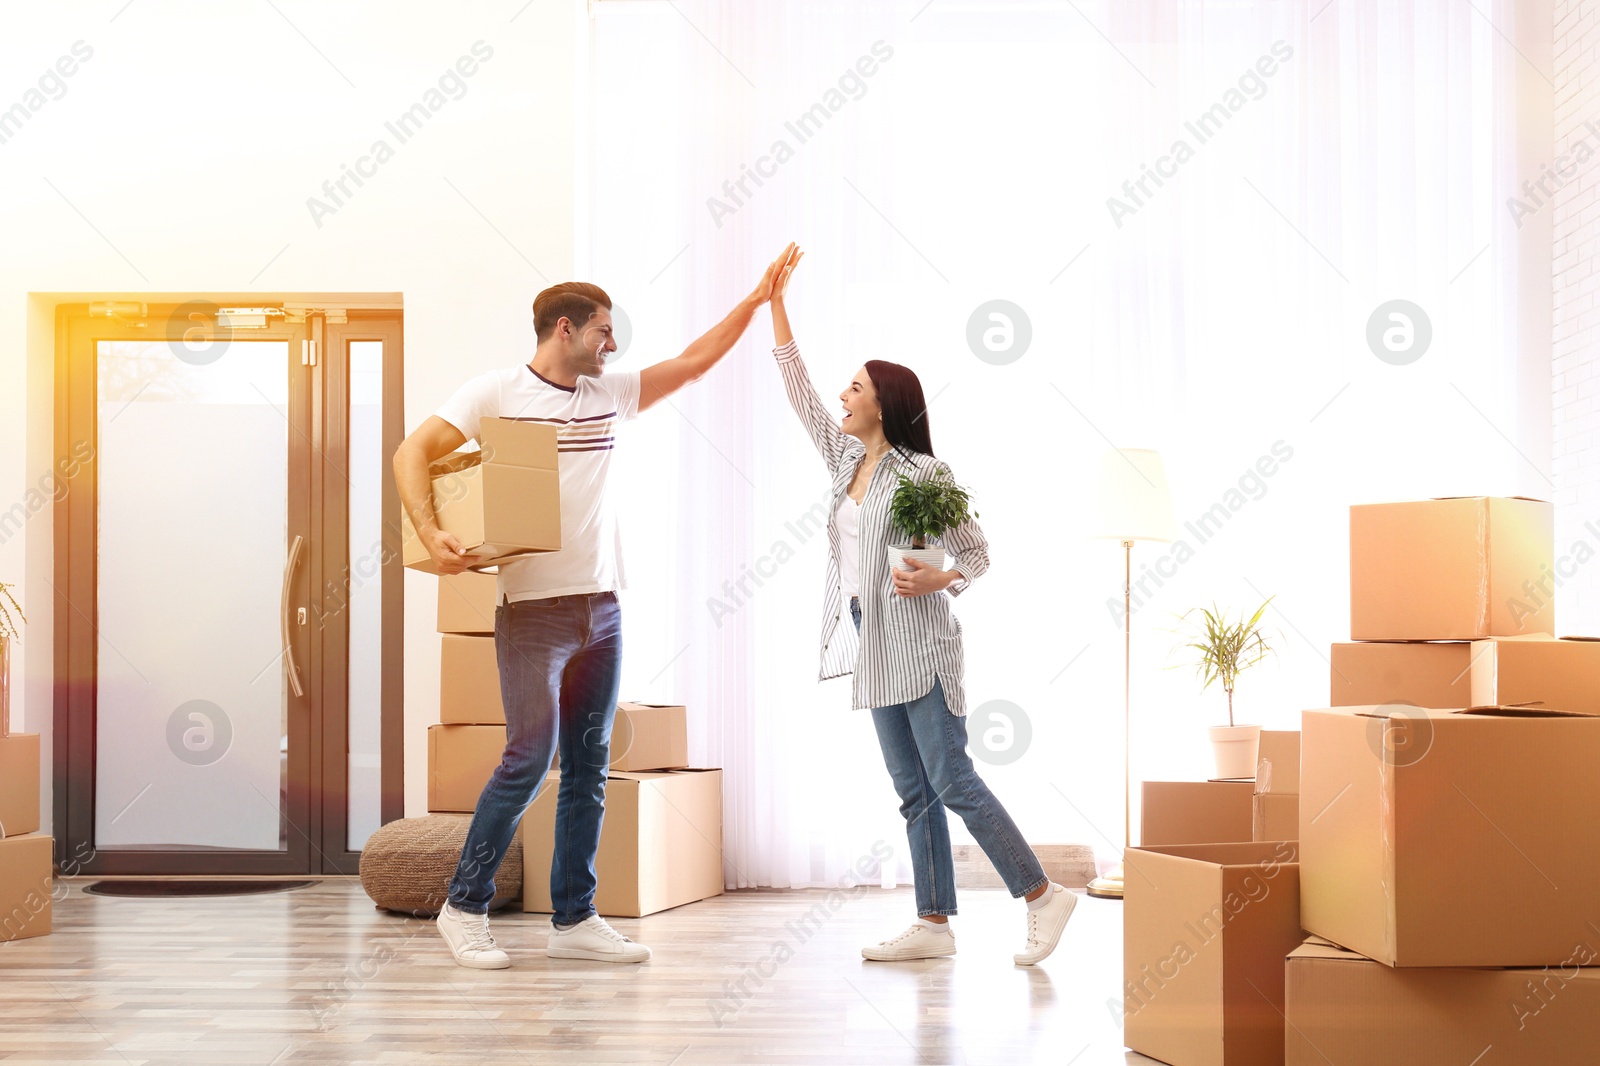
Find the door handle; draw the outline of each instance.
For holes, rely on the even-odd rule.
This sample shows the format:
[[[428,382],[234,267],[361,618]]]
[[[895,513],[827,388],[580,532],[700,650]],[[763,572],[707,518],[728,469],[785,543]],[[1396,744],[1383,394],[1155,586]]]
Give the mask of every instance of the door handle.
[[[292,645],[290,622],[289,601],[292,584],[292,578],[302,547],[303,539],[302,535],[296,535],[290,548],[283,575],[280,616],[284,658],[289,681],[294,694],[297,698],[302,697],[304,693],[294,655]]]

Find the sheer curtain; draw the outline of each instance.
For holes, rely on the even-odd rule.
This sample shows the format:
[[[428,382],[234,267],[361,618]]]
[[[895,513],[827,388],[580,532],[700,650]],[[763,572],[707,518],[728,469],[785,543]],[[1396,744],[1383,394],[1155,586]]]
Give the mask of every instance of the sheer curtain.
[[[907,363],[923,378],[936,450],[974,492],[994,568],[955,604],[968,639],[968,705],[1013,704],[1011,748],[982,751],[979,767],[1032,842],[1087,843],[1109,856],[1122,844],[1120,546],[1090,539],[1093,468],[1107,445],[1162,449],[1187,554],[1143,544],[1135,551],[1133,779],[1209,777],[1204,727],[1226,717],[1217,692],[1203,693],[1173,655],[1172,613],[1212,600],[1237,610],[1273,594],[1279,656],[1240,684],[1240,719],[1286,729],[1327,698],[1326,644],[1348,637],[1345,515],[1350,502],[1484,492],[1547,495],[1514,449],[1517,376],[1508,331],[1510,289],[1490,266],[1506,229],[1492,162],[1509,86],[1500,6],[1343,0],[1300,7],[1280,3],[608,2],[593,5],[592,168],[587,264],[632,326],[619,369],[667,358],[724,314],[788,239],[808,250],[789,299],[798,341],[826,403],[869,357]],[[695,761],[724,767],[728,885],[835,885],[881,840],[896,850],[883,882],[906,881],[902,826],[866,711],[850,710],[848,681],[816,682],[827,478],[778,386],[766,312],[716,372],[634,423],[618,459],[627,549],[625,697],[688,702]],[[1399,298],[1420,306],[1432,330],[1428,352],[1408,365],[1378,357],[1366,339],[1375,308]]]

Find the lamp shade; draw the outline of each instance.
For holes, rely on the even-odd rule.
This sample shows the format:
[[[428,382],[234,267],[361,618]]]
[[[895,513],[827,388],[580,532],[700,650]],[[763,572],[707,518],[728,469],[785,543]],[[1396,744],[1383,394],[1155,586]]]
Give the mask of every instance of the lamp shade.
[[[1091,536],[1110,539],[1170,542],[1176,538],[1172,504],[1163,462],[1159,452],[1147,449],[1108,449],[1102,457],[1097,480],[1097,518]]]

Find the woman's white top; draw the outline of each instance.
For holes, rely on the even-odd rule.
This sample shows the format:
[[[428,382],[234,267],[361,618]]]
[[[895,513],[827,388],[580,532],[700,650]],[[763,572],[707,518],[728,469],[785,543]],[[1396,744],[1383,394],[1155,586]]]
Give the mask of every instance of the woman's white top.
[[[859,594],[859,506],[846,491],[841,494],[836,513],[836,526],[838,533],[841,591],[845,601]]]

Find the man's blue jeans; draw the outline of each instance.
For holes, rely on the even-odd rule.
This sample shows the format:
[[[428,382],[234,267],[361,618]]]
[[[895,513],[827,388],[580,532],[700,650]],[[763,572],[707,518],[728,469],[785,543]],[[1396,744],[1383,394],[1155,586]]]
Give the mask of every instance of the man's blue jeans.
[[[553,924],[566,926],[594,916],[595,862],[603,817],[610,742],[620,681],[620,608],[614,592],[512,601],[496,607],[495,638],[508,742],[502,759],[479,798],[457,869],[449,887],[449,902],[464,912],[484,914],[495,895],[494,876],[522,817],[544,780],[557,752],[560,758],[551,877]]]
[[[1021,897],[1050,883],[1039,861],[1002,805],[978,775],[967,750],[966,719],[949,713],[940,682],[936,679],[929,693],[911,702],[872,709],[872,715],[887,769],[901,802],[913,868],[915,897],[919,916],[957,914],[952,851],[945,810],[959,815],[1014,897]],[[851,599],[852,616],[859,630],[861,616],[856,598]]]

